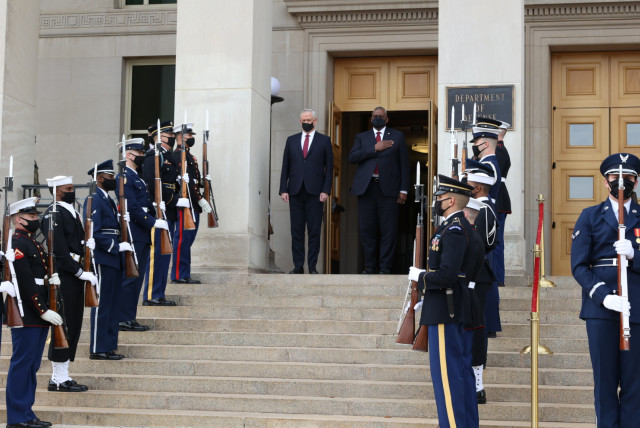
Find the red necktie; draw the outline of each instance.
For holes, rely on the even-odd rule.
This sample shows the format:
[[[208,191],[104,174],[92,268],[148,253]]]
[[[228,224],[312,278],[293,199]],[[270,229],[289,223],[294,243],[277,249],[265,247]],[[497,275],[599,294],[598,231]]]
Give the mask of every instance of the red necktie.
[[[309,134],[305,134],[305,139],[303,147],[303,157],[306,159],[308,151],[309,143]]]
[[[381,132],[377,131],[379,132],[376,132],[376,142],[380,142],[381,140],[381,135],[380,137]],[[378,169],[378,165],[376,164],[373,174],[376,175],[380,174],[379,173]]]

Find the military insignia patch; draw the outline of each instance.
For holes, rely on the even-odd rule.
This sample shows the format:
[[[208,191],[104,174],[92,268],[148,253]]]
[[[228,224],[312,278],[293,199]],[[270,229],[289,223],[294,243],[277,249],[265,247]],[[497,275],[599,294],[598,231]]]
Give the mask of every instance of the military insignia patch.
[[[15,258],[16,260],[20,259],[24,257],[24,253],[22,253],[19,249],[15,249]]]
[[[580,231],[579,230],[575,231],[572,235],[571,234],[572,240],[576,240],[575,239],[580,233]]]
[[[634,228],[634,234],[636,237],[636,243],[639,243],[640,245],[640,228]]]
[[[431,249],[435,251],[438,251],[439,247],[440,235],[435,235],[431,243]]]

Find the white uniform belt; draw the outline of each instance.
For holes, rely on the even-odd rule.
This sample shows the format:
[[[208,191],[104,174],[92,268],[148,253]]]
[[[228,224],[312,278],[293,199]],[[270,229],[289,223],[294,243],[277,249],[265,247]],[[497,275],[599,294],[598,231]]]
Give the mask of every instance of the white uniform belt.
[[[37,286],[38,285],[44,285],[44,279],[40,278],[35,278],[34,280]]]
[[[81,258],[81,256],[77,254],[73,253],[70,252],[70,256],[71,256],[73,260],[79,263]]]
[[[616,267],[618,264],[618,259],[616,258],[601,258],[603,259],[598,259],[592,262],[591,267]]]

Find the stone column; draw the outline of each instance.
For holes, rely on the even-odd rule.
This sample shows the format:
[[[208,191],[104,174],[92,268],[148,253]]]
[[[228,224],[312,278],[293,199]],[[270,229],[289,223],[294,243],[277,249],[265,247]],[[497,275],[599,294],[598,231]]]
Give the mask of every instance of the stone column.
[[[220,219],[220,228],[208,229],[204,215],[192,252],[193,267],[230,268],[246,270],[262,270],[268,268],[267,213],[269,171],[271,44],[272,19],[271,2],[262,0],[240,0],[230,1],[190,0],[178,2],[178,21],[177,25],[175,123],[181,123],[187,110],[187,120],[195,122],[194,128],[198,134],[193,153],[201,160],[201,133],[205,125],[205,113],[209,112],[210,141],[208,151],[214,193]]]
[[[21,185],[33,183],[33,165],[35,151],[38,51],[39,23],[39,0],[0,0],[0,7],[0,128],[0,154],[1,164],[0,181],[4,187],[4,177],[8,174],[9,157],[13,155],[14,194],[8,197],[10,204],[23,197]]]
[[[450,106],[446,104],[446,87],[453,86],[514,85],[514,131],[508,131],[504,141],[511,158],[511,167],[507,181],[513,213],[507,216],[505,232],[505,264],[508,274],[524,274],[525,259],[529,254],[525,247],[524,234],[524,164],[522,155],[524,146],[524,0],[488,0],[481,2],[471,0],[439,1],[439,44],[438,48],[439,124],[445,124]],[[449,137],[441,125],[439,132],[439,173],[450,175],[450,160]]]

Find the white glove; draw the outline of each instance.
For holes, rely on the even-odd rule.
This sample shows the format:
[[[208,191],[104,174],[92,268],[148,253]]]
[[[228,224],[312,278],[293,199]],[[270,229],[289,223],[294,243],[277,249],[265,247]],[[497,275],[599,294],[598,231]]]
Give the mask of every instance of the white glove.
[[[13,284],[11,281],[2,281],[0,284],[0,292],[5,292],[9,295],[13,297],[15,297],[16,296]]]
[[[189,200],[190,199],[184,198],[179,198],[176,204],[177,207],[185,208],[189,208],[190,207]]]
[[[163,200],[162,202],[161,200],[160,205],[160,210],[164,212],[165,210],[166,212],[166,206]],[[158,206],[159,205],[154,202],[153,201],[153,206],[157,208]]]
[[[59,326],[57,325],[62,325],[63,321],[60,315],[56,312],[51,310],[47,310],[46,312],[41,315],[41,318],[46,321],[54,325]]]
[[[10,249],[3,253],[3,254],[7,261],[13,263],[15,260],[15,253],[13,249]]]
[[[186,183],[188,184],[190,181],[189,176],[187,172],[185,172],[182,177],[182,180]]]
[[[95,242],[94,238],[91,238],[86,241],[86,247],[93,251],[94,249],[95,251]]]
[[[119,243],[119,252],[123,252],[128,251],[130,252],[134,250],[132,249],[131,245],[127,242],[123,242]]]
[[[91,282],[92,285],[97,285],[97,279],[95,275],[91,272],[85,271],[79,276],[79,280],[80,279],[84,281],[88,281]]]
[[[420,273],[425,272],[425,270],[417,268],[413,266],[410,268],[408,279],[412,281],[418,281]]]
[[[626,239],[622,239],[614,242],[614,247],[617,253],[617,254],[625,256],[628,260],[632,260],[634,257],[634,250],[631,241]]]
[[[202,211],[206,214],[207,214],[211,213],[212,209],[208,202],[203,198],[198,201],[198,205],[202,208]]]
[[[630,310],[630,304],[628,300],[621,297],[622,296],[614,295],[610,294],[605,297],[603,301],[603,305],[608,309],[618,312],[622,313],[629,314]]]
[[[207,174],[205,177],[206,180],[210,182],[211,182],[211,178],[210,174]]]
[[[130,221],[130,216],[128,212],[124,214],[124,219],[128,224]]]
[[[60,286],[61,284],[58,273],[55,273],[51,275],[51,278],[48,278],[48,280],[49,284],[57,286]]]
[[[154,228],[164,229],[168,231],[168,224],[166,220],[158,219],[155,221]]]
[[[414,311],[417,311],[421,309],[423,305],[423,299],[421,299],[414,307]]]

